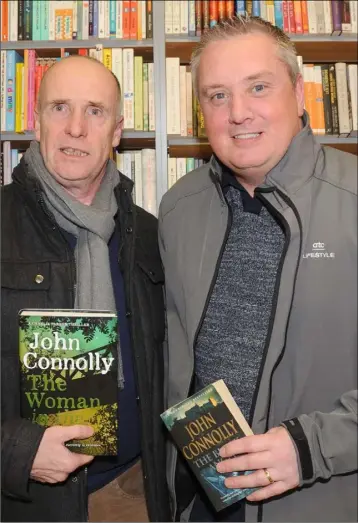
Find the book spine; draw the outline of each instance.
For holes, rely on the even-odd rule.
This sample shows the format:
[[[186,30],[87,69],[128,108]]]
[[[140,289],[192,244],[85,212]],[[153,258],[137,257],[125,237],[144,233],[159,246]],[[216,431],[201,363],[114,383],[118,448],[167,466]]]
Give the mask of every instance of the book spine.
[[[89,38],[89,1],[87,0],[83,0],[82,11],[82,39],[84,40],[88,40]]]
[[[172,5],[172,31],[174,35],[179,35],[180,33],[180,3],[175,1],[174,1]]]
[[[209,5],[209,13],[210,23],[209,21],[210,28],[214,27],[218,22],[219,18],[218,9],[218,4],[216,0],[210,0]]]
[[[11,0],[9,3],[9,37],[10,41],[17,41],[18,39],[18,1],[16,0]]]
[[[346,137],[350,134],[351,130],[351,124],[349,114],[348,88],[347,83],[347,69],[346,63],[339,62],[335,64],[336,77],[337,93],[338,115],[339,123],[339,133],[341,137]]]
[[[152,0],[147,0],[146,20],[147,36],[148,40],[153,38],[153,19],[152,4]]]
[[[131,0],[130,5],[130,34],[129,36],[131,40],[137,40],[137,28],[138,22],[137,5],[137,1],[135,0]]]
[[[333,28],[332,23],[332,17],[331,4],[330,0],[323,0],[323,11],[324,21],[325,33],[331,36]]]
[[[1,50],[1,63],[0,86],[0,93],[1,99],[0,97],[1,103],[0,102],[1,109],[1,130],[6,129],[6,64],[7,60],[6,55],[7,51]]]
[[[300,1],[295,1],[294,4],[294,10],[295,22],[296,34],[303,34],[302,16],[301,3]]]
[[[179,157],[176,159],[177,166],[176,164],[177,179],[179,179],[185,175],[186,173],[186,158]]]
[[[14,113],[15,111],[15,94],[14,87],[16,70],[15,63],[15,50],[8,50],[6,56],[7,61],[6,66],[6,126],[3,128],[7,131],[14,131],[15,123]]]
[[[324,34],[325,32],[325,21],[324,10],[324,6],[322,1],[315,3],[316,14],[317,28],[317,33],[320,34]]]
[[[246,7],[246,11],[248,16],[252,16],[252,12],[253,8],[252,0],[247,0],[245,1]]]
[[[24,0],[19,0],[18,5],[18,40],[21,41],[24,39]]]
[[[273,25],[275,25],[275,15],[274,4],[274,0],[266,0],[266,6],[267,20]]]
[[[38,0],[33,0],[32,5],[32,39],[38,42],[41,38],[41,24],[40,19],[41,15],[40,6],[40,1]]]
[[[133,49],[123,49],[123,92],[124,108],[124,129],[134,129],[134,53]]]
[[[94,9],[94,4],[93,0],[89,0],[89,38],[92,38],[93,36],[93,27]],[[80,19],[79,21],[79,26],[80,24]]]
[[[187,1],[183,2],[181,2],[180,7],[180,34],[184,35],[188,35],[189,31],[188,27],[189,15],[189,6]]]
[[[147,37],[147,31],[146,22],[147,24],[146,15],[146,0],[142,0],[141,5],[141,15],[142,33],[142,38],[144,41]]]
[[[187,136],[193,136],[193,95],[192,78],[192,74],[189,70],[186,73],[186,96],[187,104],[186,102],[187,118]]]
[[[245,15],[246,10],[245,1],[243,0],[235,0],[235,6],[234,4],[235,14],[236,16],[240,16]]]
[[[116,77],[120,85],[121,89],[121,93],[122,105],[123,103],[123,50],[120,48],[113,48],[112,51],[112,71],[113,73]]]
[[[333,134],[332,117],[332,111],[330,94],[329,81],[329,67],[327,63],[321,66],[322,81],[323,99],[324,114],[325,128],[325,134],[331,135]]]
[[[332,19],[332,23],[333,27],[332,35],[340,35],[342,31],[342,8],[341,10],[342,5],[340,0],[331,0]]]
[[[40,37],[42,41],[48,41],[49,39],[49,11],[50,7],[48,2],[46,2],[41,5],[40,17],[41,33]]]
[[[357,103],[358,95],[357,89],[358,77],[357,79],[358,73],[358,68],[357,64],[349,64],[347,68],[348,70],[348,87],[350,95],[351,104],[352,122],[352,130],[350,134],[351,137],[358,137],[358,107]]]
[[[281,29],[283,29],[283,4],[282,0],[274,0],[274,13],[276,25],[278,27]]]
[[[137,0],[137,29],[136,27],[137,35],[137,39],[138,41],[142,41],[143,40],[142,31],[142,5],[144,1],[145,0]]]
[[[349,0],[343,0],[342,13],[342,32],[345,33],[351,33],[352,31],[351,17],[350,8],[350,4]]]
[[[170,58],[166,58],[166,74],[167,96],[167,132],[171,135],[180,135],[180,87],[179,89],[180,81],[180,63],[179,58],[175,57]]]
[[[148,63],[144,63],[143,66],[143,131],[149,131],[149,100],[148,95],[149,97],[148,84]]]
[[[15,86],[16,84],[15,105],[15,132],[20,132],[24,131],[21,125],[21,116],[22,94],[23,72],[24,64],[20,62],[16,64],[16,79]]]
[[[302,21],[303,34],[308,34],[309,32],[308,11],[307,0],[301,0],[301,5]]]
[[[36,106],[38,94],[42,77],[42,72],[43,68],[41,64],[37,61],[36,65],[35,66],[35,97],[34,95],[35,102],[35,106]]]
[[[285,33],[289,33],[289,22],[288,5],[288,1],[286,0],[284,0],[282,8],[283,8],[283,30]]]
[[[255,16],[260,17],[260,0],[253,0],[252,7],[252,16]]]
[[[235,12],[234,1],[232,0],[226,0],[225,4],[225,8],[226,16],[227,19],[232,18],[235,16]],[[246,0],[247,4],[249,5],[251,1],[251,12],[250,17],[252,13],[252,0]]]
[[[293,34],[297,33],[296,32],[295,15],[294,6],[293,0],[288,0],[287,5],[288,3],[288,17],[289,29],[289,33]]]
[[[136,151],[134,154],[134,160],[135,170],[134,174],[135,182],[135,201],[136,205],[143,207],[143,184],[142,161],[142,155],[141,151]]]
[[[79,39],[78,36],[78,13],[80,4],[77,0],[73,0],[72,15],[72,40],[76,40]]]
[[[110,37],[110,9],[109,0],[107,0],[104,4],[104,38],[107,39]]]
[[[186,108],[187,101],[187,97],[186,70],[186,66],[180,66],[180,136],[187,136],[187,106]]]
[[[49,41],[54,41],[55,39],[55,2],[49,2],[49,24],[48,22],[49,28]]]
[[[112,71],[112,49],[110,48],[104,48],[103,51],[103,63],[108,70]]]
[[[202,7],[201,0],[195,0],[195,10],[196,30],[196,36],[201,36],[202,32]]]
[[[123,3],[123,39],[128,40],[130,36],[130,1],[126,0],[124,0]]]
[[[318,32],[317,23],[316,10],[316,6],[315,2],[310,2],[310,0],[307,4],[308,12],[309,33],[310,34],[317,34]]]
[[[27,40],[32,40],[32,4],[31,0],[24,0],[24,39]]]
[[[171,0],[167,0],[165,3],[165,34],[173,34],[173,1]]]
[[[334,64],[329,65],[329,76],[330,94],[332,114],[332,131],[334,135],[339,135],[339,124],[338,111],[337,92],[336,73]]]
[[[168,156],[168,189],[169,189],[175,184],[177,180],[176,171],[176,158],[172,158]]]
[[[265,20],[267,20],[267,9],[266,0],[260,0],[260,17]]]
[[[36,57],[35,50],[29,50],[28,69],[28,96],[27,119],[27,130],[31,132],[34,128],[34,120],[35,98],[35,75]]]
[[[353,34],[357,34],[358,32],[358,3],[355,1],[357,0],[351,0],[350,3],[351,22],[352,24],[352,32]]]
[[[9,39],[9,0],[5,0],[1,2],[1,40],[6,43]]]
[[[143,56],[135,56],[134,59],[134,129],[137,131],[143,131]]]
[[[155,106],[154,83],[154,64],[149,62],[148,67],[148,96],[149,118],[149,131],[155,131]]]
[[[189,13],[188,17],[189,21],[189,36],[195,36],[195,27],[196,29],[195,20],[195,0],[189,0]]]
[[[98,7],[98,35],[99,39],[104,39],[105,35],[105,6],[104,2],[99,2]]]
[[[324,135],[325,133],[324,105],[323,96],[322,73],[321,66],[314,65],[315,94],[316,107],[317,119],[317,126],[316,133],[320,135]]]
[[[98,20],[99,0],[93,0],[93,35],[92,33],[93,38],[98,38]]]
[[[116,38],[119,39],[123,39],[123,3],[121,0],[119,1],[117,0],[116,9]]]
[[[314,107],[314,91],[313,64],[304,64],[303,67],[304,91],[304,98],[306,111],[308,112],[310,119],[310,124],[313,132],[315,132],[316,124],[315,120]]]
[[[116,38],[116,0],[110,0],[109,7],[109,37],[112,38]]]
[[[149,149],[142,149],[142,161],[143,183],[143,206],[146,210],[154,215],[158,214],[157,213],[156,192],[156,179],[155,156],[155,150]]]
[[[203,8],[203,32],[207,31],[210,27],[210,21],[209,4],[209,0],[202,0]]]

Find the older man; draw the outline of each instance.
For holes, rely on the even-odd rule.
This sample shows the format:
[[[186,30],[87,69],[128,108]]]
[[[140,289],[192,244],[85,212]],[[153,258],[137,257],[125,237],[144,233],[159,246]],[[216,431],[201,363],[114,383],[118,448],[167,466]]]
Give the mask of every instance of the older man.
[[[303,80],[299,72],[294,46],[283,32],[261,19],[239,18],[219,25],[205,34],[192,58],[192,72],[205,120],[207,135],[214,153],[209,163],[184,177],[164,196],[160,211],[160,230],[161,252],[165,270],[169,337],[168,382],[169,406],[184,399],[187,395],[220,378],[224,379],[256,435],[231,442],[221,448],[222,461],[217,468],[221,472],[252,470],[252,474],[226,478],[228,488],[260,487],[244,501],[214,515],[206,497],[179,476],[185,474],[172,447],[168,462],[168,475],[174,508],[180,513],[187,506],[191,521],[355,521],[357,516],[357,387],[356,298],[356,156],[321,146],[313,135],[304,107]]]
[[[163,434],[159,415],[163,408],[162,384],[163,380],[162,345],[164,336],[163,277],[157,242],[157,223],[155,218],[133,204],[131,197],[132,182],[119,173],[110,157],[111,148],[119,145],[123,119],[120,112],[120,88],[115,76],[100,63],[90,58],[74,56],[62,60],[48,71],[41,85],[36,116],[36,137],[13,174],[13,182],[2,191],[2,466],[2,521],[88,521],[167,521],[169,516],[165,475]],[[89,437],[91,428],[83,426],[43,428],[20,418],[17,316],[19,309],[28,308],[63,308],[106,309],[119,311],[120,357],[123,370],[118,391],[119,413],[119,452],[117,457],[95,458],[72,453],[62,444],[68,439]]]

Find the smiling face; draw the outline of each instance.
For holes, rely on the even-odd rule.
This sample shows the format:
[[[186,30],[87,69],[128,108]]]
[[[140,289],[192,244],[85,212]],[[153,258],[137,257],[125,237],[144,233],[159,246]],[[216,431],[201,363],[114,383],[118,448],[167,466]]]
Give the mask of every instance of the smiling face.
[[[72,189],[91,193],[91,188],[97,189],[104,174],[111,149],[119,144],[122,128],[122,118],[118,118],[118,87],[110,72],[101,64],[90,60],[77,58],[65,59],[52,67],[44,78],[40,93],[40,100],[35,124],[36,138],[40,143],[40,149],[47,169],[64,188],[72,192]]]
[[[302,78],[298,77],[297,84],[293,86],[286,66],[279,58],[277,45],[271,37],[261,33],[238,35],[234,38],[211,42],[202,52],[198,73],[198,84],[199,98],[205,121],[205,127],[208,138],[213,150],[222,162],[240,176],[254,185],[259,185],[265,176],[279,161],[285,153],[292,139],[301,130],[301,118],[304,107]]]

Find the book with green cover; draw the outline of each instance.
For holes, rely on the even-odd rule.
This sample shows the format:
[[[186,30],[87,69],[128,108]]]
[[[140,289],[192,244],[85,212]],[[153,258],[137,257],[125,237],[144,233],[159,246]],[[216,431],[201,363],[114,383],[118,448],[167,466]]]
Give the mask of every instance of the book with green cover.
[[[223,380],[219,380],[165,411],[161,416],[172,437],[215,508],[219,511],[244,498],[256,490],[252,488],[246,489],[237,489],[227,488],[224,483],[226,477],[241,474],[241,472],[222,474],[216,470],[216,465],[221,459],[219,451],[222,446],[232,440],[253,434],[243,415]],[[252,471],[247,471],[242,474],[248,474]]]
[[[65,444],[72,451],[86,454],[108,456],[117,454],[118,399],[117,372],[118,321],[116,314],[107,311],[65,310],[41,310],[27,309],[19,312],[19,345],[21,380],[21,416],[43,426],[84,424],[93,426],[95,432],[90,438],[79,440],[71,440]]]

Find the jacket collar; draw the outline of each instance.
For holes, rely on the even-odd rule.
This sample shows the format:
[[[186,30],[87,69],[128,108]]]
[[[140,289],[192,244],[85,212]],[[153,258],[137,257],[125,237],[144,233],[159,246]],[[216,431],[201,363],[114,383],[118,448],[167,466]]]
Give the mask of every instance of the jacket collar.
[[[262,192],[272,191],[276,186],[288,194],[294,193],[310,179],[315,171],[317,163],[324,160],[320,154],[322,150],[320,143],[316,141],[311,128],[308,114],[305,110],[302,118],[303,126],[301,130],[292,140],[285,154],[274,168],[266,175],[264,183],[255,190]],[[221,182],[223,173],[223,166],[216,156],[213,154],[210,160],[210,167],[215,181]]]

